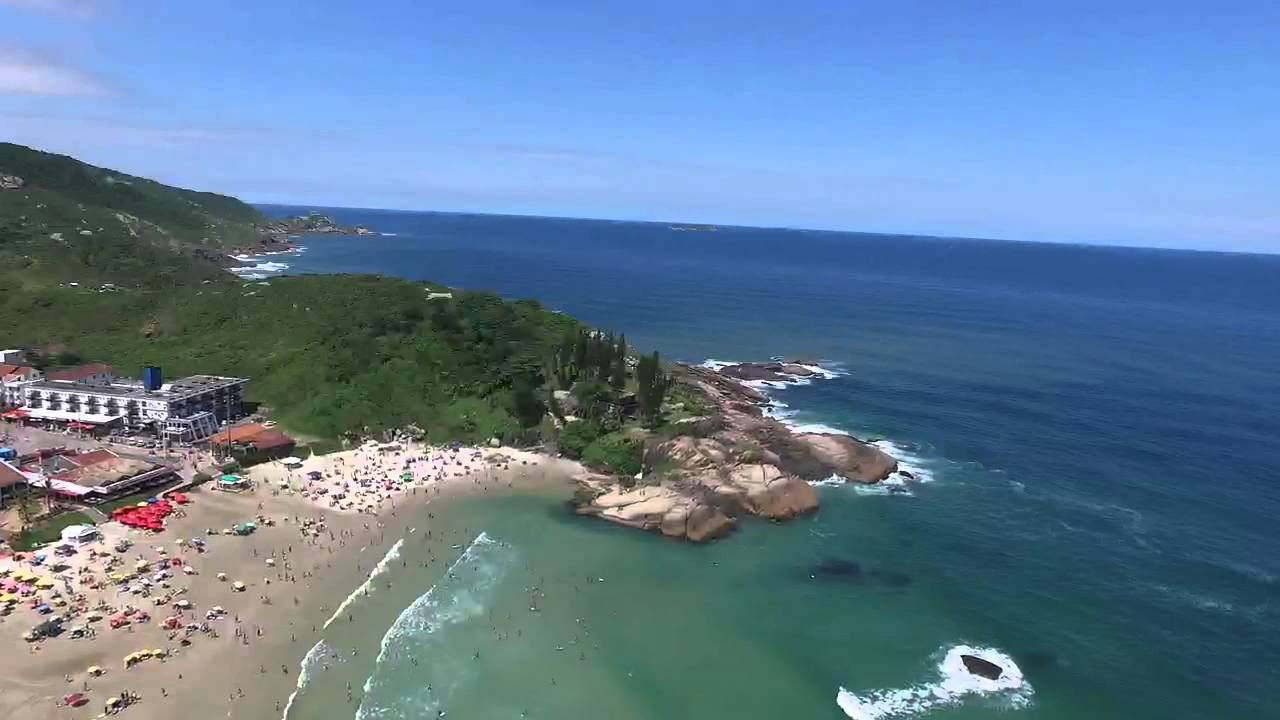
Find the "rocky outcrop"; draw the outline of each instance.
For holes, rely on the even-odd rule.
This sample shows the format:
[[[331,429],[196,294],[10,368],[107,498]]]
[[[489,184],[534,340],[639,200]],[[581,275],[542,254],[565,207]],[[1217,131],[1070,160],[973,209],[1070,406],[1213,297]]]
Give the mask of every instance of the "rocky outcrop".
[[[0,190],[19,190],[23,188],[25,183],[24,179],[15,175],[0,174]]]
[[[960,658],[967,671],[972,674],[991,680],[998,680],[1003,674],[1003,667],[978,656],[967,654],[962,654]]]
[[[306,215],[291,217],[285,219],[262,223],[257,226],[260,234],[275,237],[286,237],[306,233],[347,234],[355,234],[360,235],[373,234],[370,230],[361,226],[347,227],[338,225],[332,217],[313,211]]]
[[[820,374],[809,365],[795,362],[770,362],[768,363],[745,363],[723,366],[719,368],[718,373],[738,380],[751,381],[793,382],[797,379],[807,378]]]
[[[731,530],[740,516],[756,516],[773,520],[784,520],[815,511],[819,500],[811,482],[836,477],[859,483],[877,483],[897,470],[896,460],[876,448],[849,436],[812,433],[797,434],[762,411],[769,398],[723,371],[676,365],[671,378],[702,398],[711,413],[673,423],[662,435],[646,440],[644,475],[638,479],[592,475],[579,479],[582,489],[574,503],[578,512],[632,527],[699,542],[720,537]]]

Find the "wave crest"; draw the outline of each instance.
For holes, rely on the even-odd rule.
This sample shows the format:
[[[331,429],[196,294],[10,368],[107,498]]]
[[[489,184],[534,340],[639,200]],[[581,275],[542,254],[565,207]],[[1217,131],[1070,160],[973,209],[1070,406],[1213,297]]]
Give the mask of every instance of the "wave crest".
[[[874,691],[857,695],[841,686],[837,695],[836,703],[851,720],[878,720],[922,713],[937,708],[959,704],[971,696],[996,696],[1013,709],[1030,706],[1034,691],[1012,658],[995,649],[959,645],[948,648],[937,667],[940,678],[934,682],[915,685],[905,688]],[[1004,671],[1001,677],[993,680],[970,673],[963,664],[962,655],[971,655],[999,665]]]

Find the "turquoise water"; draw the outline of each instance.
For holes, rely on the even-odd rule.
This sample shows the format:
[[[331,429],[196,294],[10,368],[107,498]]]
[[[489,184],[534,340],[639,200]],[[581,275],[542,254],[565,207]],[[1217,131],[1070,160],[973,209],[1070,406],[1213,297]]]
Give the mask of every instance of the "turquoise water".
[[[483,529],[489,539],[447,577],[444,564],[392,566],[393,588],[360,601],[356,622],[332,627],[332,646],[360,652],[311,675],[326,678],[298,695],[305,718],[374,717],[551,717],[846,717],[836,698],[842,686],[863,702],[862,716],[953,718],[1251,718],[1270,717],[1280,697],[1280,493],[1274,481],[1280,458],[1274,409],[1280,400],[1280,258],[771,230],[671,231],[663,225],[336,210],[337,219],[399,234],[372,238],[309,237],[304,254],[274,258],[294,272],[379,271],[529,297],[627,334],[632,343],[691,361],[801,355],[821,360],[837,377],[773,393],[786,419],[883,439],[925,479],[907,495],[875,495],[847,487],[821,487],[822,509],[814,518],[777,526],[749,522],[728,541],[695,548],[565,515],[558,498],[532,496],[465,504],[450,513],[452,562]],[[1009,656],[1025,677],[1021,689],[966,694],[939,669],[947,649],[963,644]],[[384,634],[407,612],[382,659],[375,663]]]

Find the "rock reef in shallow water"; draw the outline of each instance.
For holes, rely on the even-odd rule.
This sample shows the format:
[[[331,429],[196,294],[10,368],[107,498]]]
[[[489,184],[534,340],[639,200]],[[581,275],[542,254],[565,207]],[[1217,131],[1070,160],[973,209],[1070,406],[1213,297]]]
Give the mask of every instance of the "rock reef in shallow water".
[[[580,490],[574,502],[578,513],[698,543],[727,535],[741,516],[755,516],[779,521],[810,513],[818,508],[818,496],[810,482],[839,477],[851,482],[870,484],[882,481],[898,469],[896,460],[875,447],[845,435],[795,432],[763,412],[769,398],[726,373],[705,368],[677,365],[671,377],[701,397],[709,411],[703,416],[681,420],[646,439],[644,476],[638,479],[586,474],[579,478]]]

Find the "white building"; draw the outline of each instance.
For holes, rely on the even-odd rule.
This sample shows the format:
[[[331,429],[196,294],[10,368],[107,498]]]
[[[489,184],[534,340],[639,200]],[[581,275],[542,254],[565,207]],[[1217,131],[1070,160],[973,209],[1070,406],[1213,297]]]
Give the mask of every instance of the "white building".
[[[21,406],[25,401],[25,387],[30,384],[44,379],[44,375],[38,370],[34,368],[0,361],[0,405],[7,407]],[[4,351],[6,354],[13,351]]]
[[[216,431],[219,422],[237,417],[242,411],[243,392],[247,379],[201,375],[191,376],[161,386],[156,390],[146,390],[140,382],[115,379],[108,368],[105,382],[101,372],[89,370],[78,373],[84,380],[62,380],[49,373],[49,379],[24,385],[24,414],[31,419],[76,422],[100,425],[118,422],[129,428],[153,427],[173,440],[192,441],[201,440]]]

